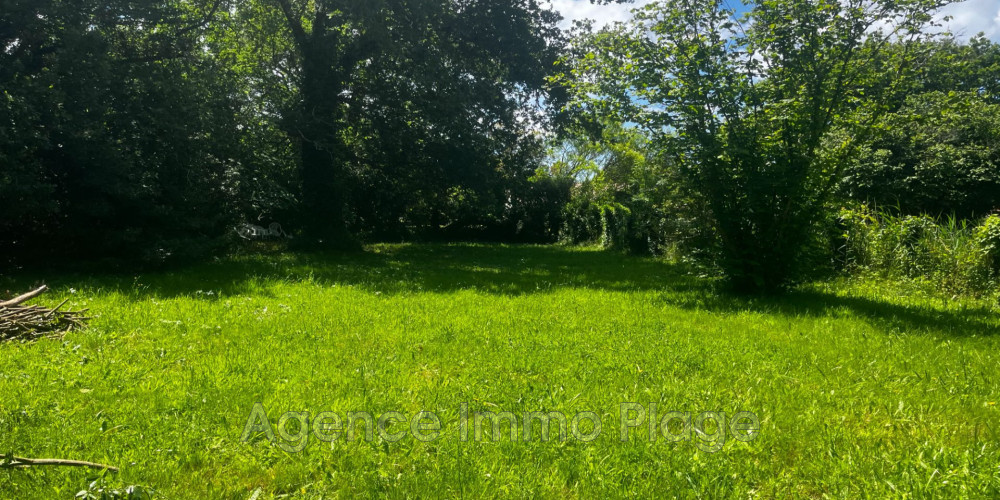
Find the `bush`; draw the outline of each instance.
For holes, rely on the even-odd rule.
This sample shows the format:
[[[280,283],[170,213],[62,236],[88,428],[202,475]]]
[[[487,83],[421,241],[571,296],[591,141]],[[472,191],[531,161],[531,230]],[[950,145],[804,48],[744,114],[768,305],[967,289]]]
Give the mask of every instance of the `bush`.
[[[985,219],[975,230],[975,239],[976,245],[979,251],[978,260],[979,272],[989,279],[994,279],[1000,275],[1000,216],[996,215],[991,215]]]
[[[974,92],[931,92],[910,97],[903,108],[883,119],[879,136],[863,147],[850,165],[840,186],[841,193],[860,202],[872,203],[906,214],[954,214],[959,217],[980,217],[1000,207],[1000,143],[996,139],[1000,131],[1000,107]]]
[[[953,217],[938,221],[928,216],[901,216],[876,212],[866,206],[855,209],[842,209],[839,220],[842,230],[841,262],[849,272],[873,272],[887,277],[912,279],[929,282],[947,292],[980,296],[996,293],[1000,279],[1000,217],[993,215],[974,225]]]
[[[574,244],[581,244],[592,243],[600,241],[603,231],[603,225],[602,210],[596,201],[590,196],[591,192],[585,185],[577,184],[571,190],[570,199],[564,208],[563,223],[559,233],[559,239],[565,243]]]

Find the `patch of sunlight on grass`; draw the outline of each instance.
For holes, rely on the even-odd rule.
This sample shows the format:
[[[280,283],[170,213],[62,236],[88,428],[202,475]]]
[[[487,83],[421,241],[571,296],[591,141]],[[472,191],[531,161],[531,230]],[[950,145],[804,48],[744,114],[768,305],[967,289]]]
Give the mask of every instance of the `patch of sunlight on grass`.
[[[538,246],[460,245],[378,245],[359,255],[293,255],[237,257],[181,270],[135,275],[46,277],[55,290],[44,301],[93,311],[91,327],[60,340],[0,344],[0,453],[89,460],[121,466],[121,473],[104,479],[110,487],[134,484],[155,489],[164,498],[248,498],[260,487],[260,498],[401,497],[655,497],[667,492],[691,498],[1000,497],[999,315],[988,306],[909,295],[889,285],[839,281],[810,285],[780,297],[734,297],[668,263],[585,249]],[[241,436],[255,402],[264,405],[273,425],[285,411],[309,412],[436,413],[442,421],[441,437],[426,443],[412,438],[325,444],[313,438],[302,452],[289,454],[259,435],[245,443]],[[684,412],[754,412],[760,419],[759,435],[749,444],[729,438],[719,452],[707,453],[691,442],[648,441],[639,426],[627,443],[619,440],[621,402]],[[598,413],[603,429],[596,441],[460,441],[458,423],[463,402],[473,411]],[[70,498],[95,475],[83,469],[0,470],[0,498]],[[0,282],[7,289],[24,289],[35,280],[26,276]]]

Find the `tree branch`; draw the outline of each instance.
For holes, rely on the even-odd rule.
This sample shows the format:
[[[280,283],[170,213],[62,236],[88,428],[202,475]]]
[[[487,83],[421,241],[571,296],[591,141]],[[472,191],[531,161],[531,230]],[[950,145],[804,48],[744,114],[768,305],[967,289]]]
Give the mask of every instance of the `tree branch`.
[[[0,460],[0,469],[25,468],[39,466],[58,466],[81,467],[104,470],[114,473],[120,472],[117,467],[92,462],[57,459],[34,459],[12,456],[8,456]]]
[[[210,10],[201,21],[201,22],[187,26],[178,30],[175,36],[180,36],[196,29],[204,28],[215,16],[222,3],[222,0],[215,0],[215,1]]]
[[[285,16],[297,44],[299,45],[300,49],[306,45],[307,38],[308,36],[303,26],[299,17],[295,15],[289,0],[275,0]]]
[[[0,307],[8,307],[15,306],[23,302],[31,299],[40,295],[49,289],[44,285],[33,291],[24,294],[8,301],[0,302]]]

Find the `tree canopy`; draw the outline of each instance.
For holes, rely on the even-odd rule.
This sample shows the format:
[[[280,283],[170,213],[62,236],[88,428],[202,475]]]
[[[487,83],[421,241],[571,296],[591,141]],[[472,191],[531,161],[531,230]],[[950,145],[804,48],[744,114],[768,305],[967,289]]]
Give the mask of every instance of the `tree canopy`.
[[[671,151],[694,188],[707,203],[721,248],[720,263],[734,285],[742,289],[776,289],[788,283],[810,237],[811,229],[823,212],[823,205],[839,180],[843,162],[870,130],[873,118],[882,114],[912,69],[912,56],[907,46],[923,42],[933,13],[944,4],[938,1],[764,0],[748,2],[742,16],[723,1],[680,1],[654,3],[637,12],[633,22],[579,37],[579,47],[568,64],[567,82],[575,88],[577,113],[613,113],[650,131],[661,145]],[[895,42],[902,47],[895,58],[884,57]]]
[[[796,282],[835,246],[837,204],[872,203],[906,213],[981,217],[999,207],[996,144],[1000,46],[979,35],[963,43],[941,32],[933,20],[946,0],[836,0],[658,1],[635,10],[633,19],[597,30],[587,21],[562,30],[560,16],[541,0],[231,0],[107,1],[5,0],[0,11],[0,226],[5,262],[71,254],[79,258],[153,262],[202,257],[234,246],[237,224],[280,222],[301,248],[350,249],[373,240],[465,239],[594,242],[622,251],[664,253],[699,262],[744,290],[776,290]]]
[[[60,252],[50,244],[58,240],[94,255],[138,253],[152,258],[210,249],[235,221],[277,217],[301,234],[300,242],[347,248],[355,244],[356,234],[401,237],[434,233],[453,224],[509,224],[503,217],[509,200],[524,195],[543,149],[537,130],[544,120],[545,81],[564,44],[558,15],[533,0],[480,1],[460,0],[418,1],[177,0],[169,2],[88,2],[5,2],[0,19],[0,76],[4,96],[0,121],[0,207],[5,215],[0,230],[16,236],[7,250],[24,255]]]

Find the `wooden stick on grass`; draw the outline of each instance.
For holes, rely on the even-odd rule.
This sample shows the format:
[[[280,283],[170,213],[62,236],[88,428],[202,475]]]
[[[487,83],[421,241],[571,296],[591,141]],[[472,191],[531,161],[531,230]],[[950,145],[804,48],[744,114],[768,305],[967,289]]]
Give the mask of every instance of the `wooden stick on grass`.
[[[35,290],[11,300],[0,303],[0,341],[23,339],[29,340],[44,337],[56,337],[65,333],[74,328],[82,328],[87,318],[82,316],[82,311],[73,311],[61,312],[62,307],[68,302],[68,298],[53,308],[47,308],[35,305],[24,305],[25,302],[49,290],[44,286]]]
[[[114,473],[120,472],[117,467],[96,463],[83,461],[56,459],[34,459],[12,456],[7,456],[0,459],[0,469],[15,468],[23,468],[39,466],[59,466],[82,467],[104,470]]]
[[[39,288],[33,291],[24,294],[8,301],[0,302],[0,307],[9,307],[17,305],[27,300],[34,298],[43,293],[48,289],[47,286],[44,285]]]

